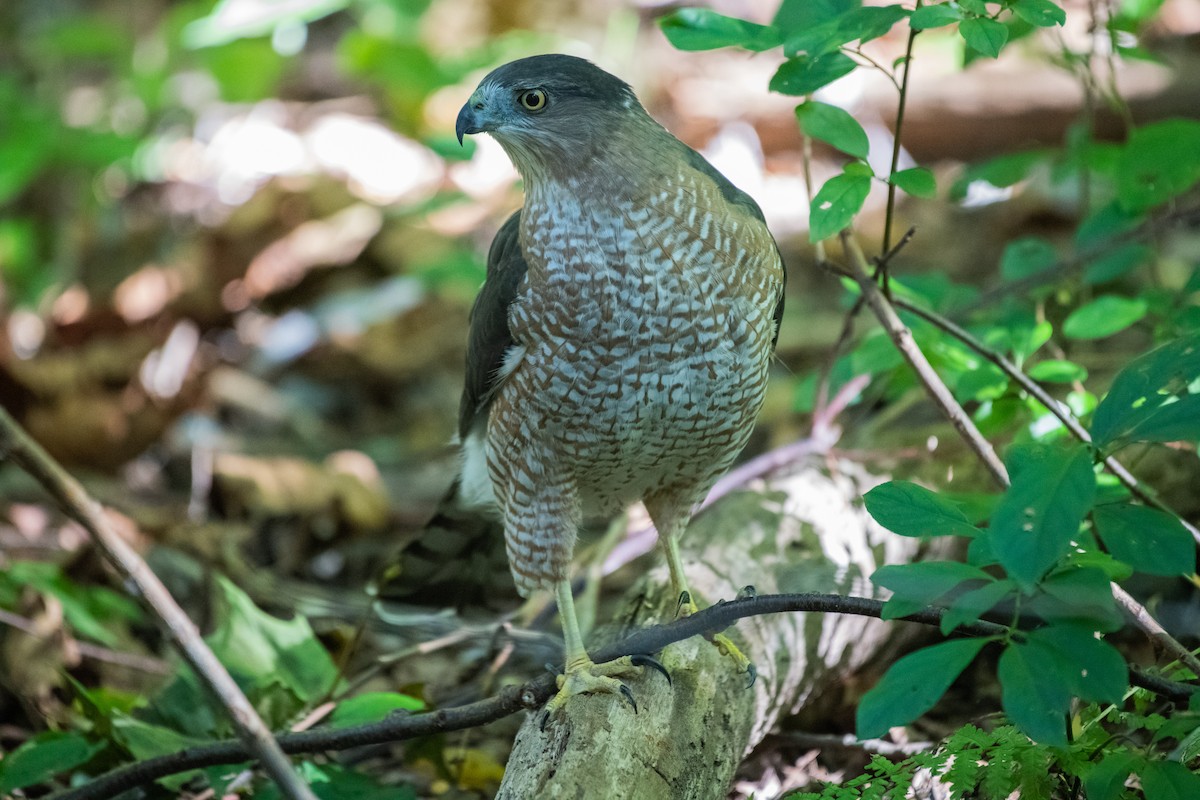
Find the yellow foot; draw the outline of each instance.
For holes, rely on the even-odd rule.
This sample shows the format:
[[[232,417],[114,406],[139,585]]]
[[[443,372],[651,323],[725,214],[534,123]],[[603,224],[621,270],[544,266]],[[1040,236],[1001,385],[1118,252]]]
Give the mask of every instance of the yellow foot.
[[[629,687],[619,676],[640,676],[643,667],[649,667],[663,674],[670,685],[671,681],[669,673],[658,661],[648,655],[638,654],[599,664],[586,659],[568,667],[566,674],[557,676],[558,692],[545,706],[541,724],[543,729],[549,717],[564,707],[570,698],[576,695],[599,693],[620,694],[637,713],[637,704]]]
[[[732,659],[738,672],[748,674],[747,689],[755,683],[757,675],[757,670],[752,661],[723,633],[707,634],[705,638],[718,648],[721,655]],[[699,608],[688,591],[683,591],[680,596],[677,612],[677,616],[685,617],[697,612]]]

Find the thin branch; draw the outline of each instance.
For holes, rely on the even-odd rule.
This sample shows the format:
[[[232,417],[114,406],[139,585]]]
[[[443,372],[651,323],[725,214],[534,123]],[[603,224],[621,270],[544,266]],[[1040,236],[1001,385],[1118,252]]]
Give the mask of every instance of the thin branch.
[[[1121,607],[1133,617],[1136,625],[1146,633],[1165,650],[1200,678],[1200,662],[1195,655],[1169,634],[1144,606],[1126,592],[1124,588],[1113,582],[1111,586],[1114,598]]]
[[[525,709],[532,710],[544,705],[555,689],[555,674],[547,673],[520,686],[508,686],[490,698],[454,708],[416,715],[397,713],[380,722],[351,727],[282,734],[277,737],[282,750],[292,755],[380,744],[481,726]],[[622,640],[590,651],[595,662],[602,663],[627,655],[658,652],[666,646],[695,636],[716,633],[746,617],[785,612],[839,613],[880,618],[885,603],[881,600],[826,594],[806,593],[744,597],[712,606],[667,624],[640,629]],[[58,793],[50,800],[107,800],[133,788],[172,775],[199,768],[240,763],[253,758],[249,750],[235,739],[195,747],[114,770],[79,787]],[[1131,667],[1130,684],[1178,702],[1187,703],[1200,687],[1171,681]],[[998,639],[1011,629],[998,623],[981,621],[958,627],[956,635]],[[946,610],[930,607],[905,617],[901,620],[937,627]]]
[[[874,68],[885,76],[897,91],[901,92],[901,84],[897,81],[893,72],[863,51],[861,46],[857,47],[852,47],[844,46],[839,49],[845,54],[861,58],[868,65]]]
[[[247,750],[260,760],[285,797],[295,800],[316,800],[313,792],[293,769],[291,763],[277,745],[271,732],[232,678],[205,643],[196,627],[145,562],[117,531],[101,505],[37,443],[21,427],[4,409],[0,407],[0,453],[23,469],[42,485],[67,513],[87,530],[103,554],[124,578],[133,584],[184,657],[228,711]]]
[[[1007,471],[988,440],[981,434],[933,368],[915,342],[911,332],[898,317],[894,308],[868,273],[869,265],[856,240],[845,231],[841,238],[850,263],[849,273],[859,286],[863,297],[897,348],[915,371],[928,394],[999,484],[1006,487],[1009,482]]]
[[[1089,444],[1093,441],[1089,434],[1062,403],[1055,400],[1037,382],[1030,378],[1019,368],[996,351],[988,347],[967,331],[951,321],[933,312],[899,298],[893,298],[893,305],[917,316],[952,336],[995,365],[1050,411],[1072,435],[1082,442]],[[1131,493],[1144,503],[1151,505],[1177,518],[1200,544],[1200,531],[1143,486],[1115,456],[1104,456],[1103,462],[1106,467]]]
[[[899,94],[896,123],[893,135],[893,149],[889,174],[887,202],[885,216],[882,250],[887,253],[891,248],[891,237],[894,215],[896,192],[896,187],[889,177],[897,171],[901,149],[901,135],[907,101],[911,70],[913,45],[918,32],[910,26],[906,46],[901,83],[898,88]],[[920,9],[922,2],[918,0],[915,7]],[[884,279],[886,287],[886,271],[884,271]]]

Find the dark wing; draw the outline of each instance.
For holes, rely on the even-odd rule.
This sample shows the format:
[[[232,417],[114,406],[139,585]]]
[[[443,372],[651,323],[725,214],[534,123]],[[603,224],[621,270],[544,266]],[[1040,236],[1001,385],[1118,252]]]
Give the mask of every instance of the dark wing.
[[[743,208],[766,226],[765,218],[758,204],[746,193],[738,188],[708,162],[701,154],[680,142],[684,150],[687,164],[712,179],[727,202]],[[783,315],[787,277],[787,270],[776,242],[775,247],[782,268],[783,279],[780,289],[780,294],[773,313],[773,319],[775,323],[775,333],[772,339],[772,351],[775,348]]]
[[[775,243],[775,248],[780,260],[782,276],[779,295],[773,313],[773,318],[775,325],[775,332],[772,338],[772,352],[774,352],[779,336],[784,310],[787,279],[787,270],[777,243]]]
[[[516,211],[504,224],[495,236],[488,255],[486,278],[471,311],[465,382],[459,412],[459,435],[464,439],[475,426],[485,421],[490,402],[498,384],[499,373],[506,354],[514,343],[507,321],[508,310],[528,269],[519,244],[520,211]]]

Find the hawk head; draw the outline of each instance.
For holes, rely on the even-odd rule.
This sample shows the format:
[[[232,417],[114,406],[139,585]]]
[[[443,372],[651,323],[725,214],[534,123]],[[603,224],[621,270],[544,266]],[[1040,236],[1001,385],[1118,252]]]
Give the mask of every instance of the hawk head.
[[[530,178],[547,171],[560,172],[561,168],[588,158],[611,141],[611,137],[628,119],[649,118],[626,83],[584,59],[558,54],[534,56],[514,61],[497,68],[484,78],[457,116],[456,133],[460,142],[465,134],[488,132],[504,147],[523,176]]]

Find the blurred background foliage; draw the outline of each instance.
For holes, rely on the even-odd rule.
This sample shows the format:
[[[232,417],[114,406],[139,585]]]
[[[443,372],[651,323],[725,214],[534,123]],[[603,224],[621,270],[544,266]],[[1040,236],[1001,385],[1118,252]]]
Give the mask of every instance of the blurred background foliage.
[[[351,643],[366,578],[424,522],[452,478],[454,425],[468,313],[494,230],[521,201],[515,174],[492,140],[454,141],[453,118],[483,71],[514,57],[555,50],[587,56],[632,82],[650,112],[759,200],[781,244],[791,280],[776,372],[753,451],[808,433],[827,360],[833,392],[865,373],[872,387],[846,411],[840,448],[883,468],[955,479],[969,493],[974,469],[881,332],[864,322],[852,346],[833,352],[854,296],[817,268],[807,237],[807,198],[794,99],[766,91],[780,59],[734,51],[678,53],[655,23],[677,6],[652,0],[197,0],[11,0],[0,6],[0,402],[108,504],[130,518],[139,546],[193,614],[216,632],[253,626],[258,658],[240,676],[283,725],[341,690],[332,660],[271,685],[254,682],[320,642],[337,658]],[[1082,414],[1119,366],[1157,341],[1200,326],[1200,246],[1187,230],[1110,250],[1104,236],[1132,222],[1104,215],[1104,180],[1131,125],[1200,112],[1200,11],[1192,0],[1068,2],[1068,25],[1047,30],[1012,14],[1002,59],[987,58],[952,31],[931,30],[919,37],[900,167],[928,166],[943,189],[934,199],[901,198],[896,231],[916,224],[919,233],[894,264],[899,292],[966,321],[979,336],[1031,369]],[[0,720],[0,747],[14,746],[36,733],[96,768],[161,750],[164,730],[196,703],[194,680],[161,661],[161,642],[75,529],[14,469],[0,471]],[[492,632],[437,613],[418,618],[402,640],[372,643],[383,651],[454,633],[471,644],[470,657],[410,659],[350,686],[391,692],[357,716],[479,694],[478,660]],[[987,434],[1001,439],[1053,433],[1046,414],[980,358],[934,328],[912,321],[918,339]],[[904,55],[905,38],[897,27],[860,52],[885,69],[859,69],[821,94],[863,124],[876,173],[886,174],[897,93],[886,68]],[[453,771],[471,792],[494,786],[506,738],[412,748],[402,780],[439,788]],[[1138,466],[1184,514],[1196,514],[1194,450],[1141,451]],[[256,608],[213,575],[227,575],[261,606],[298,611],[308,620],[285,648]],[[873,186],[855,226],[877,249],[887,187]],[[724,0],[715,10],[766,23],[778,12],[775,0]],[[811,163],[817,185],[843,169],[845,156],[817,141]],[[536,636],[509,669],[532,674],[555,650]],[[86,739],[54,739],[63,730],[106,731],[118,721],[109,750],[99,756]],[[1087,10],[1103,7],[1114,48],[1101,49]],[[1061,281],[1029,287],[1030,275],[1061,266]],[[779,12],[794,25],[807,4],[797,0]],[[1115,295],[1073,326],[1072,311]],[[197,736],[224,733],[212,719]]]

